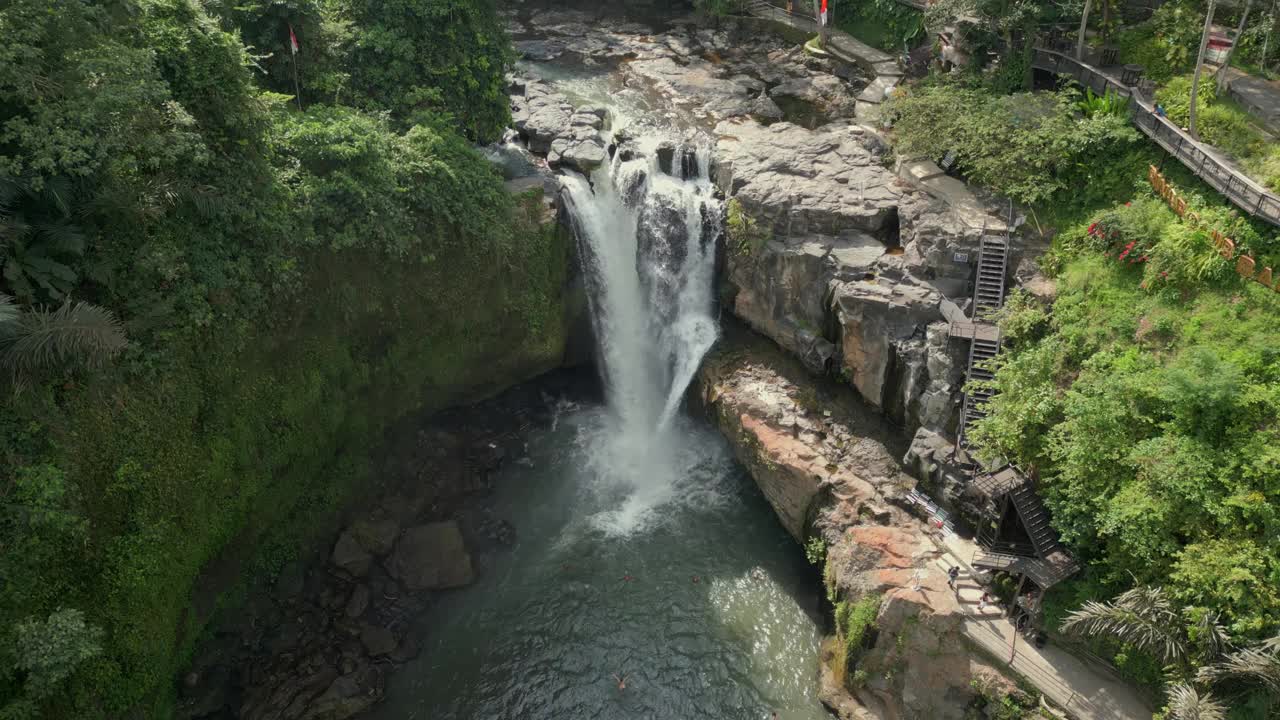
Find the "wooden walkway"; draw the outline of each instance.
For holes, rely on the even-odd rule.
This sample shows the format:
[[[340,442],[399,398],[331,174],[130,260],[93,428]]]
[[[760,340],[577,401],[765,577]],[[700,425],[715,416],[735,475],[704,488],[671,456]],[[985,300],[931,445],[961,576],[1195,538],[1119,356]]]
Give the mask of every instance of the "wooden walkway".
[[[1212,147],[1196,140],[1166,118],[1156,114],[1153,102],[1133,86],[1123,84],[1116,76],[1107,71],[1080,61],[1067,54],[1039,47],[1035,52],[1033,64],[1037,69],[1070,76],[1100,95],[1110,90],[1131,99],[1131,119],[1137,127],[1204,181],[1246,213],[1280,227],[1280,198],[1246,175],[1231,159]]]

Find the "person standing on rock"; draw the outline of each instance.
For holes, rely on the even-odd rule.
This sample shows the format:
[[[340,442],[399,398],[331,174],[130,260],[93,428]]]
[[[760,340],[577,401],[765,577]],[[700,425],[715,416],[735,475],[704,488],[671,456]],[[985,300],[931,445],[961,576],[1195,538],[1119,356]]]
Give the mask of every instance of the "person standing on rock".
[[[957,589],[957,583],[960,571],[958,566],[952,566],[947,573],[949,586],[953,591]]]

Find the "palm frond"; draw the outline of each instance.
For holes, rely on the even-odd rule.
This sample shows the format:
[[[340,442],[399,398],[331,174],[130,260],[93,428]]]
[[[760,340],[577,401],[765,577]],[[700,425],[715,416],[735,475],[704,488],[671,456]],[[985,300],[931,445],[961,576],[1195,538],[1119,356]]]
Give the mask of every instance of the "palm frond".
[[[1191,641],[1200,650],[1202,659],[1217,659],[1232,649],[1232,643],[1229,635],[1225,627],[1221,625],[1219,613],[1201,610],[1195,620]]]
[[[86,238],[82,229],[67,219],[63,218],[45,224],[38,228],[41,242],[54,255],[80,255],[84,253],[86,245]]]
[[[1180,631],[1183,621],[1173,604],[1159,587],[1137,587],[1118,596],[1110,602],[1088,601],[1079,609],[1070,613],[1062,625],[1063,632],[1090,637],[1113,637],[1156,655],[1166,663],[1182,663],[1187,657],[1186,641]]]
[[[12,297],[4,294],[0,294],[0,337],[4,337],[8,333],[8,329],[17,324],[19,316],[19,309]]]
[[[1259,648],[1265,652],[1280,655],[1280,633],[1274,637],[1263,641],[1259,644]]]
[[[108,310],[91,304],[69,302],[54,310],[34,309],[22,314],[19,319],[17,332],[0,341],[0,364],[18,374],[41,370],[68,362],[80,362],[89,367],[101,366],[121,352],[128,345],[121,322]]]
[[[1211,693],[1200,694],[1191,686],[1183,684],[1176,684],[1169,689],[1169,701],[1166,717],[1170,720],[1226,720],[1227,707],[1213,698]]]
[[[1197,674],[1197,679],[1206,683],[1210,683],[1233,680],[1260,686],[1272,693],[1280,695],[1280,656],[1266,649],[1263,643],[1255,647],[1245,648],[1228,654],[1218,662],[1201,668]]]

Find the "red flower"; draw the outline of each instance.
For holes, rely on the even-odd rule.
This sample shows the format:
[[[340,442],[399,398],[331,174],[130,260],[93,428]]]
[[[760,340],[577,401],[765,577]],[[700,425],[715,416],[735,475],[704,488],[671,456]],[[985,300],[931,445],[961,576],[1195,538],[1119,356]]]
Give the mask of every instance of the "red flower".
[[[1129,207],[1131,206],[1131,202],[1126,202],[1125,205],[1125,207]]]

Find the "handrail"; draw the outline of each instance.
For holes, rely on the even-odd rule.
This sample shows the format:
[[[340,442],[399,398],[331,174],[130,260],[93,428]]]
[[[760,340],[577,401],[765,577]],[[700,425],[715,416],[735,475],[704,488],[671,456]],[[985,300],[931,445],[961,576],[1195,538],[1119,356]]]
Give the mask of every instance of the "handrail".
[[[1245,212],[1280,227],[1280,197],[1266,189],[1219,157],[1205,151],[1204,147],[1187,133],[1156,112],[1153,103],[1147,100],[1135,87],[1126,85],[1098,69],[1063,53],[1044,48],[1035,48],[1033,66],[1057,74],[1066,74],[1100,95],[1110,90],[1133,102],[1131,118],[1134,125],[1204,181]]]

